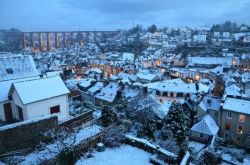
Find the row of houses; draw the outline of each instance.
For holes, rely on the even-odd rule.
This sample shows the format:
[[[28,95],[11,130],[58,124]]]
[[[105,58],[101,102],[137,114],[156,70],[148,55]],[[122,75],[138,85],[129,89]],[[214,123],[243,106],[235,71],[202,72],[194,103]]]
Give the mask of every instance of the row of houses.
[[[211,96],[205,96],[202,100],[196,107],[197,114],[196,123],[192,126],[191,138],[198,141],[203,142],[208,142],[212,140],[213,136],[219,136],[227,140],[229,140],[240,146],[244,146],[249,143],[249,133],[250,133],[249,129],[250,121],[250,100],[248,100],[233,98],[228,97],[223,100],[217,97]]]

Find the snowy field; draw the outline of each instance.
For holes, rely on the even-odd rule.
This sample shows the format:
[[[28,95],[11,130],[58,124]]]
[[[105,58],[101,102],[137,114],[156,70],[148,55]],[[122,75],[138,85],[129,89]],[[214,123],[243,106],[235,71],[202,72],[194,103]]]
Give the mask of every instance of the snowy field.
[[[121,147],[113,149],[107,148],[106,149],[104,152],[95,152],[93,155],[95,156],[92,158],[83,158],[77,161],[76,164],[77,165],[141,165],[139,164],[146,165],[151,165],[151,162],[150,164],[149,159],[152,155],[149,153],[135,147],[134,147],[127,145],[122,145]]]

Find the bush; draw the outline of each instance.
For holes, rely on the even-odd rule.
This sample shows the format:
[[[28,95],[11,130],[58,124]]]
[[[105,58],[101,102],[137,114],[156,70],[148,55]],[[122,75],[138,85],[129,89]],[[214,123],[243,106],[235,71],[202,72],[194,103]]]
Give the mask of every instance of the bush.
[[[216,155],[214,152],[207,150],[206,149],[203,155],[203,156],[202,160],[201,158],[199,164],[214,165],[220,164],[221,160],[220,156]]]
[[[108,147],[117,147],[121,145],[124,140],[125,142],[125,138],[124,134],[125,130],[122,126],[112,126],[109,130],[105,135],[103,141],[104,145]]]

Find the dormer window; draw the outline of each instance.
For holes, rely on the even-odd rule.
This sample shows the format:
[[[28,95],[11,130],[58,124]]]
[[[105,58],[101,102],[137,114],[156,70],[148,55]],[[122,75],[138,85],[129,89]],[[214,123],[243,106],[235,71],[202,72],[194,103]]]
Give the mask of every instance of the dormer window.
[[[13,74],[13,70],[11,68],[7,68],[6,71],[8,74]]]

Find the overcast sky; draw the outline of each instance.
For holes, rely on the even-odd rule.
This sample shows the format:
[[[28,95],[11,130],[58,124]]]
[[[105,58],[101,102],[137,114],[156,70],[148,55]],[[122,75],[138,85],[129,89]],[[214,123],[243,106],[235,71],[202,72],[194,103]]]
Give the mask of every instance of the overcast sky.
[[[0,28],[3,29],[14,27],[24,31],[35,30],[105,30],[126,29],[132,27],[132,25],[140,24],[144,26],[155,24],[158,26],[193,26],[210,25],[216,23],[221,23],[227,20],[239,23],[245,23],[250,24],[250,0],[0,0]]]

